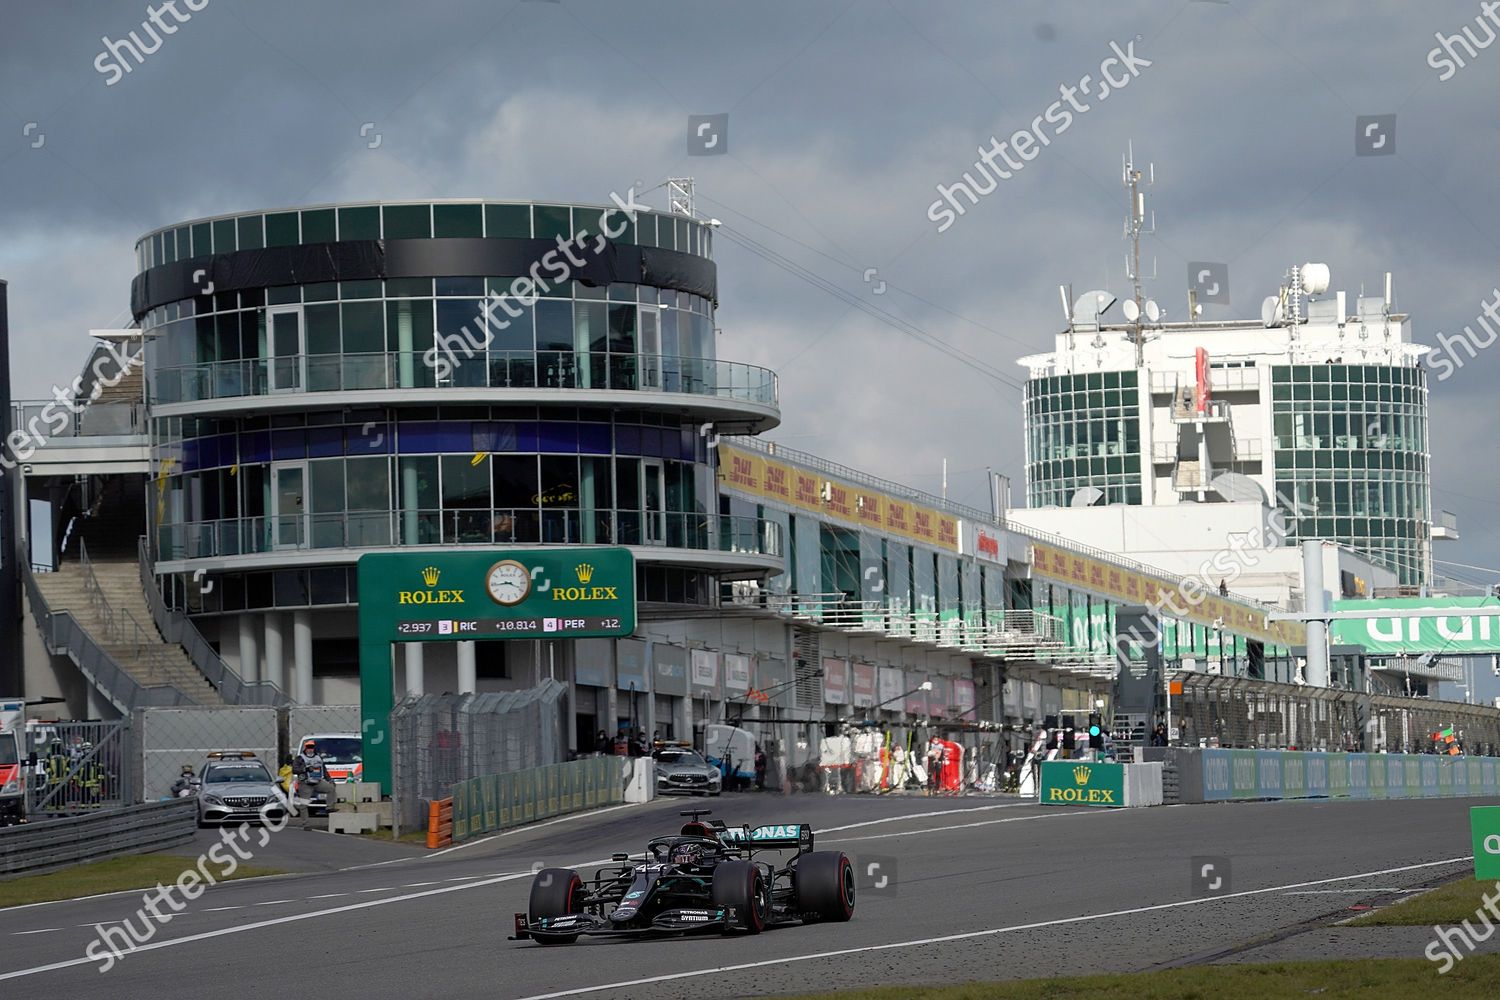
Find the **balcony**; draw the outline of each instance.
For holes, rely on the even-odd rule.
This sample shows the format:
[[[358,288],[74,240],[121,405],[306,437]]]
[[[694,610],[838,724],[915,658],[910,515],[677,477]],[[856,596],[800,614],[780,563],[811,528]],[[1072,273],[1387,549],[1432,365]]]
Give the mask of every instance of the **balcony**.
[[[779,405],[778,378],[772,370],[742,363],[676,356],[592,353],[565,351],[479,351],[468,357],[460,347],[449,362],[446,354],[430,365],[426,351],[291,356],[211,362],[156,369],[151,382],[153,404],[157,406],[262,397],[266,402],[288,396],[288,405],[304,405],[303,394],[426,389],[463,396],[465,402],[496,398],[537,399],[539,390],[571,390],[579,394],[629,392],[696,397],[775,412]]]
[[[776,522],[747,516],[629,510],[497,509],[465,509],[317,513],[223,519],[160,526],[155,537],[156,560],[175,561],[267,554],[291,556],[323,550],[359,550],[417,546],[576,544],[606,544],[688,550],[780,559],[782,552],[781,528]]]
[[[1203,409],[1199,410],[1189,389],[1178,394],[1171,411],[1171,420],[1175,423],[1221,423],[1228,422],[1230,418],[1230,408],[1224,400],[1211,399],[1204,401]]]

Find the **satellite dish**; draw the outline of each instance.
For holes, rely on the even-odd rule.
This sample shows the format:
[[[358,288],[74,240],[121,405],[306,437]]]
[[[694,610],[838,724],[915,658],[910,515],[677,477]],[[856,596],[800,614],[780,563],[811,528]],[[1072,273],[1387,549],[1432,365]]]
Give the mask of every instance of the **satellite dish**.
[[[1157,303],[1153,300],[1148,299],[1145,303],[1144,310],[1148,320],[1154,323],[1158,321],[1161,315],[1161,310]]]
[[[1331,274],[1328,264],[1310,262],[1302,265],[1300,270],[1302,289],[1306,294],[1315,296],[1322,294],[1327,291],[1331,280]]]
[[[1104,492],[1096,487],[1082,487],[1072,495],[1069,507],[1076,508],[1090,507],[1094,505],[1105,496]]]
[[[1268,501],[1266,492],[1256,480],[1244,474],[1233,472],[1223,472],[1214,477],[1210,483],[1210,489],[1228,502],[1257,503],[1265,506]]]
[[[1081,320],[1091,321],[1107,312],[1117,301],[1117,297],[1104,290],[1091,290],[1086,292],[1076,300],[1073,312],[1074,316]]]
[[[1122,311],[1127,321],[1134,323],[1139,317],[1141,312],[1134,300],[1126,300],[1122,305]]]
[[[1263,302],[1261,309],[1261,317],[1264,328],[1272,328],[1280,326],[1283,318],[1280,298],[1276,296],[1267,296]]]

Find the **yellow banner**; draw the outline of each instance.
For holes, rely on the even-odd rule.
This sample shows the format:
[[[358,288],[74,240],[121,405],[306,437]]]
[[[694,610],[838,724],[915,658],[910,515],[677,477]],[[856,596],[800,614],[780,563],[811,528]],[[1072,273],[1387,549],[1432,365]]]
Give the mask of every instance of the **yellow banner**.
[[[725,488],[793,508],[811,511],[857,527],[880,531],[942,549],[958,552],[958,517],[905,500],[895,499],[864,486],[853,485],[767,456],[720,443],[718,450],[720,483]]]
[[[1124,603],[1159,607],[1163,616],[1190,621],[1212,627],[1218,622],[1225,631],[1281,646],[1302,646],[1306,641],[1305,624],[1284,621],[1266,622],[1266,608],[1218,596],[1203,587],[1193,587],[1134,572],[1106,562],[1041,543],[1032,543],[1033,574],[1067,583],[1096,594],[1118,599]]]

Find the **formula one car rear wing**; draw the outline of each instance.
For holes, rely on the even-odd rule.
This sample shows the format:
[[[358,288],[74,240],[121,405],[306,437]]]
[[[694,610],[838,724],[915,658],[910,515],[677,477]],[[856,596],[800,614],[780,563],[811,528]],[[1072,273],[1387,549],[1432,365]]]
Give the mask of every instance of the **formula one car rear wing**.
[[[808,824],[764,824],[753,828],[748,825],[728,826],[719,821],[715,821],[711,824],[720,841],[727,847],[776,850],[795,849],[805,853],[813,851],[814,837],[812,827]]]

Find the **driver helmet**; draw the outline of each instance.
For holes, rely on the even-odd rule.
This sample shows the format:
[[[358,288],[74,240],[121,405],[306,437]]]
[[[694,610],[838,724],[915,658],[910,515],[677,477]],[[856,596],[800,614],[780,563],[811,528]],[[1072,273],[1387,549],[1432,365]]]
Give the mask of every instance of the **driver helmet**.
[[[703,852],[703,846],[696,843],[684,843],[674,847],[671,857],[671,863],[693,865],[700,862]]]

